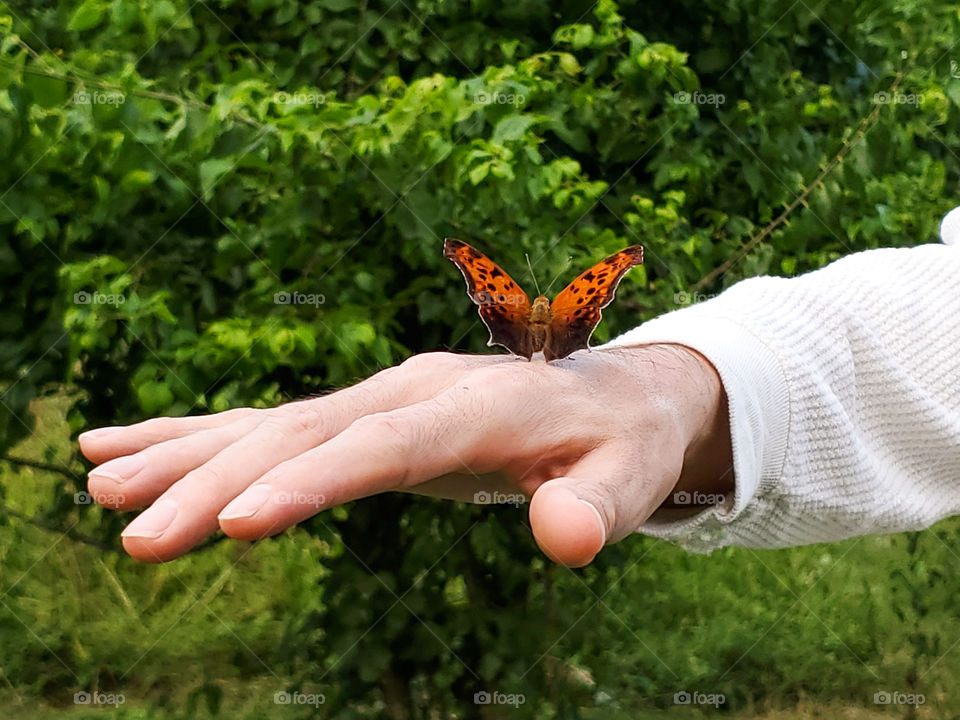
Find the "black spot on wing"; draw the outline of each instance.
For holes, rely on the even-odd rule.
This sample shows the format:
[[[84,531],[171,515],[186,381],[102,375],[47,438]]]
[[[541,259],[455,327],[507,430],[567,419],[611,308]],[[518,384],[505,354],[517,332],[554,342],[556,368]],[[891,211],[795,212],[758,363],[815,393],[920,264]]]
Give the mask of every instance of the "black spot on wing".
[[[545,356],[548,361],[562,358],[577,350],[589,347],[589,339],[600,318],[599,308],[588,306],[575,309],[565,322],[559,318],[551,324],[550,347],[544,349]]]

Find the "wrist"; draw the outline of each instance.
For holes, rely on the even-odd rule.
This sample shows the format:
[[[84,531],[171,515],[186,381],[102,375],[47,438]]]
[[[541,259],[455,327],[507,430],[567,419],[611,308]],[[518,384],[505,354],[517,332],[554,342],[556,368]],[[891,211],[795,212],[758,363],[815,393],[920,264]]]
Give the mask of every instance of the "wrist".
[[[690,413],[699,420],[698,426],[691,436],[684,457],[683,470],[673,490],[661,507],[683,508],[688,507],[699,508],[722,503],[726,499],[733,500],[734,486],[734,469],[728,401],[720,376],[715,367],[700,353],[685,346],[675,346],[690,357],[691,362],[698,366],[697,374],[702,384],[691,400]]]
[[[671,370],[662,377],[664,395],[670,398],[671,411],[680,430],[683,461],[679,477],[659,507],[680,510],[695,511],[733,498],[734,486],[733,457],[728,402],[720,376],[715,367],[698,351],[680,344],[658,343],[632,348],[645,358]]]

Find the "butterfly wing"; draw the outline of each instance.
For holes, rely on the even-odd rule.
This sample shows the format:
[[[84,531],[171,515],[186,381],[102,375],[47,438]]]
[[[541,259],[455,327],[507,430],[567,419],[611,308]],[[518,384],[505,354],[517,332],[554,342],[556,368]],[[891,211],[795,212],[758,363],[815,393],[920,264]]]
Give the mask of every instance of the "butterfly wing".
[[[612,302],[616,288],[627,271],[643,261],[643,247],[636,244],[604,259],[572,281],[551,303],[552,318],[548,338],[544,351],[547,361],[563,358],[575,351],[589,347],[589,338],[601,318],[601,310]]]
[[[500,344],[513,353],[529,359],[535,350],[535,339],[529,329],[530,304],[528,296],[507,273],[480,251],[457,239],[447,238],[444,242],[443,255],[453,261],[461,271],[466,281],[468,295],[479,307],[480,316],[490,332],[489,345]]]

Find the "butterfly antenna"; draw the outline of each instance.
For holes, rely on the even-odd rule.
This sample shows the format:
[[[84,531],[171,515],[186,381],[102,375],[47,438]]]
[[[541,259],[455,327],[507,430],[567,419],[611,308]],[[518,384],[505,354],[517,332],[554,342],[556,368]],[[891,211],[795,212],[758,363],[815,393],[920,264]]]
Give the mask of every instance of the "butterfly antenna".
[[[525,255],[529,271],[534,284],[537,291],[538,296],[542,294],[539,287],[536,276],[533,271],[532,265],[530,261],[529,253],[525,253]]]
[[[558,278],[566,271],[570,264],[572,260],[572,256],[568,256],[565,263],[563,267],[557,274],[553,279],[547,289],[548,293],[549,292]]]

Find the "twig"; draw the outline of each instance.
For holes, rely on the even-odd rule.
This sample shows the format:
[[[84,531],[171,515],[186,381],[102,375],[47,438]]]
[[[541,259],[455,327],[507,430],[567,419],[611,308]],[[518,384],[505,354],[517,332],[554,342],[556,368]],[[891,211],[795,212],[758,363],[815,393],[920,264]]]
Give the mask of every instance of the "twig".
[[[108,551],[119,552],[119,548],[74,530],[72,526],[68,528],[61,527],[33,516],[27,515],[18,511],[0,504],[0,514],[18,519],[42,530],[63,535],[74,541]]]
[[[828,174],[842,161],[856,143],[863,137],[879,116],[882,105],[876,103],[874,107],[862,120],[853,136],[843,144],[839,151],[808,186],[786,207],[782,213],[755,235],[730,258],[715,268],[694,285],[691,290],[697,291],[713,282],[717,277],[726,273],[729,269],[780,226],[795,209],[805,202],[810,193],[819,187]],[[903,77],[903,70],[896,75],[888,91],[891,94],[895,93]]]
[[[14,465],[36,469],[59,474],[72,480],[80,483],[84,482],[84,478],[80,475],[75,473],[64,466],[60,466],[24,458],[16,457],[5,454],[0,454],[0,461],[4,461]]]
[[[213,107],[209,104],[193,98],[188,99],[169,93],[147,90],[125,88],[121,86],[75,74],[63,73],[53,70],[25,65],[21,66],[5,58],[0,58],[0,63],[13,67],[18,67],[23,73],[52,78],[83,85],[140,97],[175,103],[183,107],[190,107],[207,111],[212,111]],[[272,130],[273,126],[262,123],[239,112],[234,111],[230,114],[241,122],[257,129],[265,131]]]

